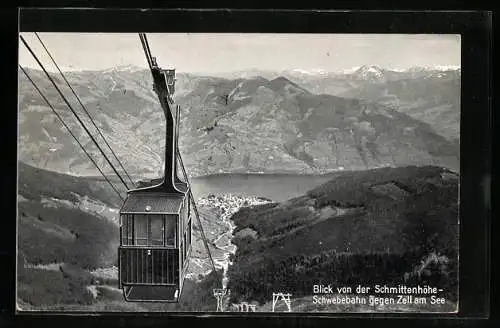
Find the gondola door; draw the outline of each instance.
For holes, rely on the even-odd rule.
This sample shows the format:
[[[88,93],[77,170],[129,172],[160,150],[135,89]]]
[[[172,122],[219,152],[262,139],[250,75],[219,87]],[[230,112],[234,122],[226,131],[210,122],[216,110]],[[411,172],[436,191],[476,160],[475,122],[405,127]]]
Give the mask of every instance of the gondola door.
[[[119,272],[120,288],[124,289],[125,300],[130,301],[145,301],[176,302],[182,286],[180,280],[178,239],[176,235],[178,227],[178,215],[167,213],[140,213],[132,214],[128,213],[122,214],[122,240],[119,249]]]
[[[143,253],[145,256],[140,257],[140,263],[137,265],[141,268],[138,271],[140,274],[138,282],[145,284],[149,284],[153,282],[153,273],[152,254],[152,250],[146,247],[151,246],[152,238],[152,231],[151,226],[152,222],[156,221],[153,215],[138,214],[134,216],[134,245],[139,246],[143,249]]]
[[[175,247],[175,237],[172,232],[175,232],[175,219],[171,216],[156,214],[137,214],[133,216],[133,230],[129,229],[133,234],[133,245],[141,248],[145,256],[142,256],[138,265],[140,268],[137,281],[146,284],[161,284],[167,281],[164,273],[166,270],[164,257],[157,251],[158,248],[171,247]],[[166,224],[168,227],[166,230]]]

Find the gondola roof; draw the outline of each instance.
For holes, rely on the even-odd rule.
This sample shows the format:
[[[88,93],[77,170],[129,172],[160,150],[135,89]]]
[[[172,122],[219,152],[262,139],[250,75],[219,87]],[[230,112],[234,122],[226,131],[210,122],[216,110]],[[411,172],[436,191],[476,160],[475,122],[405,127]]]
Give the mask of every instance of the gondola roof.
[[[150,214],[180,214],[180,209],[185,198],[185,195],[170,194],[158,192],[153,193],[151,192],[138,192],[134,193],[129,193],[121,209],[121,214],[135,214],[139,213]]]

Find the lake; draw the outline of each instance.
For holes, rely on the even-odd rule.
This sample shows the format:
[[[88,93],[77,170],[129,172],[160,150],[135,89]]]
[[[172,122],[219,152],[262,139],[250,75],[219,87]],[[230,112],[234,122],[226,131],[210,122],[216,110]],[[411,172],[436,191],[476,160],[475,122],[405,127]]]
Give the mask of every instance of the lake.
[[[328,181],[333,178],[336,174],[318,175],[271,174],[232,174],[218,174],[192,178],[190,180],[193,193],[195,198],[205,197],[211,194],[219,194],[226,193],[249,196],[258,196],[268,198],[274,201],[283,201],[303,195],[308,191]]]
[[[272,174],[244,173],[224,173],[194,177],[189,178],[195,200],[212,194],[233,194],[238,195],[264,197],[279,202],[303,195],[308,191],[330,180],[336,176],[342,174],[342,172],[335,172],[322,175],[282,173]],[[108,177],[111,181],[119,185],[118,177],[114,176]],[[102,177],[87,177],[87,178],[105,183]]]

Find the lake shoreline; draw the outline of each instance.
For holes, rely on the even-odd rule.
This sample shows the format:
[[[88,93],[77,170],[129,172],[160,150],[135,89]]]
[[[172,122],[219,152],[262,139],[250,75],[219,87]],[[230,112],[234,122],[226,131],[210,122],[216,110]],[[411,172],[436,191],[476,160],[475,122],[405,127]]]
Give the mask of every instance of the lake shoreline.
[[[452,173],[457,174],[461,173],[457,170],[443,166],[428,164],[424,165],[381,165],[376,167],[362,168],[338,169],[332,169],[326,172],[319,173],[287,171],[265,172],[243,172],[239,171],[231,172],[220,172],[203,174],[203,175],[190,176],[188,180],[215,179],[235,176],[236,177],[265,177],[269,176],[286,178],[289,177],[333,177],[345,173],[350,173],[367,171],[385,168],[409,167],[413,166],[417,167],[430,166],[439,167]],[[69,174],[66,172],[61,172],[54,170],[39,168],[51,172],[58,173],[91,180],[105,181],[102,176],[93,174],[80,174],[82,175]],[[132,180],[154,180],[161,179],[158,177],[150,177],[131,175]],[[107,173],[108,179],[119,179],[116,175],[111,173]]]

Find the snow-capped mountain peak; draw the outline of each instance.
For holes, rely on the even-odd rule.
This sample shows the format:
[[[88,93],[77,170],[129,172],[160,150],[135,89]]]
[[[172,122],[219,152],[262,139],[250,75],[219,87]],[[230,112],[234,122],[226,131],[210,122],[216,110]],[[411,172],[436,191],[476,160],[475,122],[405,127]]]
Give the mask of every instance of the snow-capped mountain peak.
[[[135,65],[129,64],[126,65],[121,65],[103,70],[103,72],[107,73],[114,72],[129,72],[131,73],[139,71],[146,69]]]
[[[375,78],[379,79],[384,77],[384,73],[382,69],[376,66],[370,65],[371,66],[365,65],[357,69],[354,73],[359,76],[366,79],[367,78]]]
[[[449,71],[460,70],[462,66],[458,65],[437,65],[435,66],[414,66],[409,68],[404,71],[409,72],[415,72],[434,71]]]
[[[445,71],[456,70],[460,70],[461,68],[461,66],[459,65],[447,65],[443,66],[441,65],[440,65],[432,67],[436,70]]]
[[[321,68],[305,69],[300,68],[296,68],[289,71],[292,73],[296,73],[306,75],[313,75],[311,76],[320,75],[324,75],[328,72]]]

